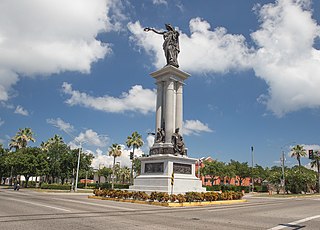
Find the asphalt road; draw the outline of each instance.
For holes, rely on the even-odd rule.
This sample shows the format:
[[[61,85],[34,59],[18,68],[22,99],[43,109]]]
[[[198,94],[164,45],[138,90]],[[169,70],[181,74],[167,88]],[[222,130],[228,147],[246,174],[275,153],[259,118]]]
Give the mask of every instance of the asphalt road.
[[[155,229],[217,229],[221,230],[228,229],[270,229],[274,230],[285,229],[309,229],[320,230],[320,197],[308,198],[292,198],[288,199],[270,198],[260,198],[248,197],[248,202],[239,204],[198,207],[193,207],[173,208],[109,201],[95,200],[86,198],[89,194],[43,193],[27,190],[14,191],[10,189],[0,189],[0,230],[6,230],[53,229],[64,230],[77,229],[81,230],[94,229],[146,229],[150,230]]]

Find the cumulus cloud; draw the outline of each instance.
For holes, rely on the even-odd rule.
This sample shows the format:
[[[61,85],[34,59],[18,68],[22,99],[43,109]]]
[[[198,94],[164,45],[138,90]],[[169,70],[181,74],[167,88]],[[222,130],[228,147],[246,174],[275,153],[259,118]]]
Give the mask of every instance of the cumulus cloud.
[[[42,76],[65,71],[77,71],[83,73],[89,73],[91,64],[111,53],[111,49],[109,44],[100,42],[96,38],[97,34],[101,32],[106,32],[120,28],[119,21],[124,17],[119,9],[119,1],[113,0],[77,0],[76,2],[72,0],[58,0],[54,1],[42,0],[31,0],[27,1],[9,0],[2,0],[0,5],[0,101],[7,101],[10,97],[13,85],[17,83],[20,76]]]
[[[94,158],[91,166],[96,169],[98,169],[104,167],[112,167],[113,163],[113,157],[108,155],[108,151],[107,149],[104,153],[101,149],[98,149],[94,152],[91,151],[91,152],[94,156]],[[133,149],[126,149],[123,145],[122,147],[122,152],[121,156],[116,158],[116,163],[120,163],[120,167],[126,167],[124,166],[131,167],[130,152]],[[135,149],[135,157],[138,157],[143,156],[141,155],[145,153],[140,149]]]
[[[320,29],[315,20],[312,19],[312,11],[306,8],[308,1],[279,0],[273,4],[267,4],[260,8],[259,13],[259,17],[261,21],[261,25],[259,30],[251,34],[253,41],[258,45],[253,64],[253,68],[257,76],[265,80],[269,86],[269,90],[268,95],[262,95],[260,98],[264,101],[268,108],[278,116],[282,116],[286,113],[299,110],[303,108],[318,108],[320,105],[320,94],[316,86],[320,84],[320,52],[313,47],[314,41],[320,34]]]
[[[89,129],[84,132],[82,132],[73,140],[77,143],[81,143],[80,142],[85,144],[88,145],[100,147],[104,147],[108,145],[109,141],[109,140],[108,136],[104,135],[100,135],[96,132],[91,129]]]
[[[182,131],[183,134],[188,136],[193,135],[198,135],[203,132],[212,132],[214,131],[210,129],[207,124],[203,124],[201,121],[197,120],[186,120],[185,122],[184,120]]]
[[[74,127],[69,123],[64,121],[60,118],[56,118],[58,119],[47,119],[46,121],[47,123],[52,125],[67,133],[70,133],[74,131]]]
[[[68,83],[64,82],[62,86],[62,89],[64,93],[71,96],[70,98],[66,100],[66,103],[72,106],[78,105],[106,112],[118,113],[122,113],[126,111],[131,111],[138,112],[144,114],[155,111],[156,94],[155,90],[145,89],[144,90],[142,86],[138,85],[133,86],[128,92],[123,92],[120,97],[114,97],[107,95],[100,97],[95,97],[72,89],[72,85]]]
[[[19,105],[18,105],[15,110],[14,112],[15,114],[19,114],[25,116],[29,116],[29,112],[21,106]]]
[[[319,38],[320,32],[320,27],[312,17],[311,0],[279,0],[274,3],[267,4],[263,6],[255,6],[254,9],[257,13],[261,28],[250,34],[255,47],[249,47],[243,35],[228,34],[226,28],[220,27],[212,29],[208,22],[199,18],[190,19],[190,36],[180,32],[180,41],[181,53],[179,60],[181,68],[192,73],[223,73],[234,70],[242,70],[253,69],[257,77],[263,79],[269,86],[268,92],[259,96],[258,101],[265,104],[267,108],[279,117],[291,112],[306,108],[320,108],[320,93],[317,87],[320,83],[320,51],[314,48],[315,39]],[[158,68],[165,66],[165,61],[162,48],[162,37],[152,32],[145,33],[139,22],[129,23],[128,27],[132,34],[131,39],[135,44],[154,57],[153,64]]]

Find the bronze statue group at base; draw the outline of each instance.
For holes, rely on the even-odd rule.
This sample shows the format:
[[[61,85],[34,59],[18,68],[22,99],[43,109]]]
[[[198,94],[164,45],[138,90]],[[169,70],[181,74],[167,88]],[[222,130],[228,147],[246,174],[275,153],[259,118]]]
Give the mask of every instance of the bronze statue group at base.
[[[175,154],[186,155],[186,151],[185,146],[183,139],[183,138],[179,133],[179,128],[176,128],[176,129],[171,138],[171,142],[173,146],[173,149]],[[165,143],[165,132],[164,128],[158,128],[156,135],[156,139],[155,142],[158,143]]]

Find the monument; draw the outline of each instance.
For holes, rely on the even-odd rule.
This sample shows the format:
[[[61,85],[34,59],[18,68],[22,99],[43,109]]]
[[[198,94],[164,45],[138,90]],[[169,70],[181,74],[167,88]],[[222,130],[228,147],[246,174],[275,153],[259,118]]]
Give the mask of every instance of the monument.
[[[198,160],[187,156],[187,149],[180,131],[183,123],[183,90],[184,82],[191,75],[179,69],[177,57],[180,51],[179,46],[179,32],[174,29],[170,24],[165,24],[167,31],[158,31],[152,28],[146,27],[144,31],[152,31],[163,36],[164,40],[163,47],[167,63],[167,65],[161,69],[150,74],[156,80],[157,89],[155,137],[155,144],[150,148],[149,157],[141,157],[141,175],[134,179],[134,185],[130,186],[130,190],[153,192],[183,193],[192,191],[201,192],[206,191],[202,187],[202,183],[195,175],[195,162]]]

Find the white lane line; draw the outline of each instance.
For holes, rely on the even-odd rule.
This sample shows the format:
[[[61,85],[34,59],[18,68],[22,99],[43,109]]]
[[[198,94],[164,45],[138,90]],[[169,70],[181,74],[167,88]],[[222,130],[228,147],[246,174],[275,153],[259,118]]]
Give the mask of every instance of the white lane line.
[[[32,205],[44,207],[57,210],[68,212],[71,212],[71,210],[60,208],[53,206],[46,205],[38,203],[31,202],[23,200],[21,200],[14,198],[4,198],[7,200],[11,200],[24,203],[30,204]]]
[[[208,210],[209,212],[224,211],[224,210],[226,211],[231,210],[242,209],[256,207],[262,207],[269,206],[280,205],[277,203],[270,203],[266,204],[245,204],[237,207],[236,205],[236,207],[226,206],[217,206],[217,208]]]
[[[81,201],[70,200],[66,199],[58,198],[53,198],[51,199],[57,200],[69,202],[84,204],[89,205],[96,206],[105,207],[109,207],[111,208],[125,210],[132,211],[136,210],[136,209],[121,207],[120,207],[113,205],[100,204],[87,202]]]
[[[320,218],[320,215],[315,215],[317,216],[313,216],[309,217],[299,220],[286,224],[282,225],[279,225],[275,227],[268,229],[269,230],[278,230],[283,229],[289,227],[291,226],[289,225],[295,225],[309,221],[315,219]]]

